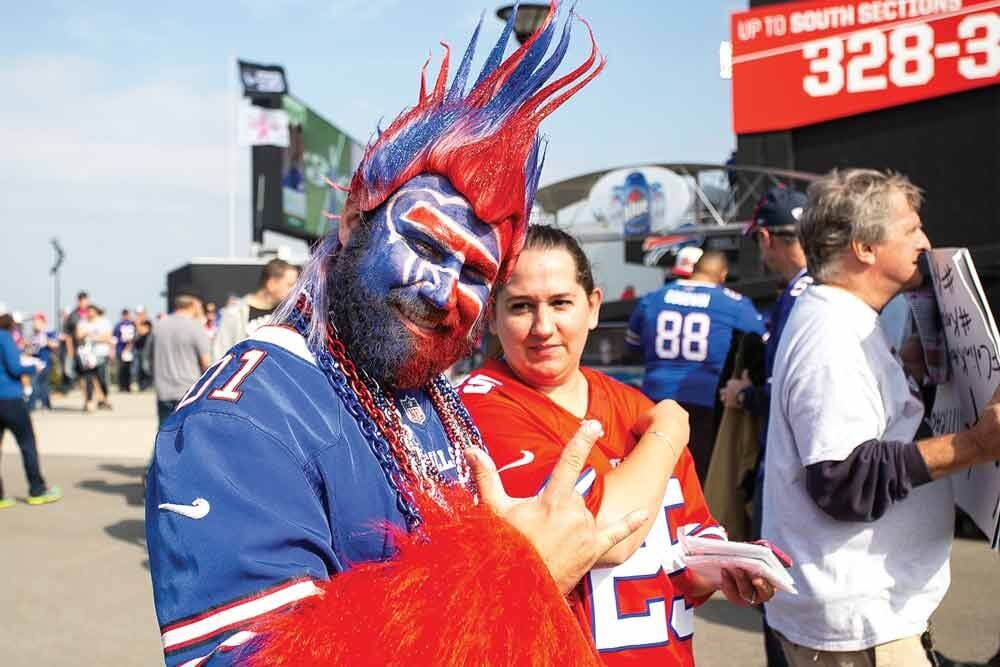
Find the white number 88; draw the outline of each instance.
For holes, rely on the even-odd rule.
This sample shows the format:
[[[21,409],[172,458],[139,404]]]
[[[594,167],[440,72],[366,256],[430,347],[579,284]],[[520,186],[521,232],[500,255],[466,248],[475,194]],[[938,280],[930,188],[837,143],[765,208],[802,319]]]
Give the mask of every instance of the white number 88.
[[[679,356],[688,361],[704,361],[708,355],[708,339],[712,319],[704,312],[692,312],[685,315],[675,311],[665,310],[659,313],[657,317],[655,348],[656,356],[662,359],[675,359]]]

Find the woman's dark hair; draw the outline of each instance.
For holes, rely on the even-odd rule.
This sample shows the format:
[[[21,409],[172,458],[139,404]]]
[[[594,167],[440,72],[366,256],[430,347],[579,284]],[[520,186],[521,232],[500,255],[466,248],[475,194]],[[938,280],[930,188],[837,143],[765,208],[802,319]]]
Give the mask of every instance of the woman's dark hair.
[[[13,331],[15,323],[11,314],[7,313],[0,316],[0,330]]]
[[[527,231],[524,245],[522,251],[533,248],[550,249],[564,249],[572,258],[574,262],[577,282],[589,296],[595,289],[593,274],[589,260],[576,239],[565,231],[549,225],[530,225]]]

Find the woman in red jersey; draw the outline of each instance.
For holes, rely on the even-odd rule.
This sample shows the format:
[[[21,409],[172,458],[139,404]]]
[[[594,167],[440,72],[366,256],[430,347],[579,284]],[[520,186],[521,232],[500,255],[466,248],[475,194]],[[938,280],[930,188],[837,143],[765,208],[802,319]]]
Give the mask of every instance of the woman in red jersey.
[[[725,538],[725,533],[708,511],[687,445],[688,433],[687,415],[673,400],[654,404],[637,390],[579,364],[588,334],[597,324],[602,292],[594,284],[588,260],[573,237],[553,227],[531,226],[513,275],[498,291],[489,324],[503,346],[503,359],[489,361],[463,382],[459,393],[478,425],[508,493],[514,496],[532,496],[541,491],[564,443],[586,419],[599,422],[604,433],[591,452],[576,487],[600,524],[640,505],[650,517],[643,529],[615,547],[584,579],[570,600],[580,621],[588,629],[605,664],[693,665],[693,609],[715,591],[711,585],[684,567],[677,544],[679,534]],[[736,570],[723,572],[723,593],[736,604],[756,604],[770,599],[775,589],[766,581]]]

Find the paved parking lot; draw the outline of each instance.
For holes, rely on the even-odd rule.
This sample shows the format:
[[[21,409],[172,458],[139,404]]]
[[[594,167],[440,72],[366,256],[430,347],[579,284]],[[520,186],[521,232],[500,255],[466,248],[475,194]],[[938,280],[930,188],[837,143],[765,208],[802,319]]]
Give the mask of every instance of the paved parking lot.
[[[21,502],[0,514],[0,609],[5,610],[0,625],[0,667],[104,665],[124,666],[161,664],[158,632],[152,604],[144,539],[141,477],[155,431],[155,404],[151,394],[114,396],[114,411],[80,414],[78,397],[58,398],[56,411],[35,417],[44,476],[64,489],[63,501],[33,508]],[[941,650],[954,659],[983,662],[996,651],[1000,637],[1000,561],[979,541],[957,540],[953,554],[953,586],[935,619],[935,631]],[[757,614],[715,598],[699,608],[695,642],[699,665],[764,665]],[[22,500],[27,490],[16,449],[9,435],[3,441],[2,471],[8,494]]]

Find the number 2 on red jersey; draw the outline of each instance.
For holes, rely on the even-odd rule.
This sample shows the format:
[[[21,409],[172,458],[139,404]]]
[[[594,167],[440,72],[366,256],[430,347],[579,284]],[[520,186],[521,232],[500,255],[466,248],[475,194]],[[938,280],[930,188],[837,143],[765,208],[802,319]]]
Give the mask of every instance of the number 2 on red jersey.
[[[640,598],[636,589],[629,596],[629,587],[638,582],[654,582],[662,571],[667,577],[683,568],[683,564],[673,556],[674,549],[668,512],[683,507],[684,501],[680,481],[671,477],[665,494],[663,511],[659,513],[642,545],[627,561],[615,567],[595,568],[588,574],[592,600],[592,630],[597,648],[601,651],[610,651],[666,645],[670,642],[670,630],[677,639],[686,639],[692,636],[694,628],[693,607],[688,607],[685,598],[679,594],[669,601],[664,598],[664,587],[659,586],[659,597]],[[645,602],[645,612],[628,612]]]

